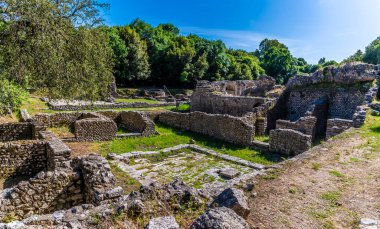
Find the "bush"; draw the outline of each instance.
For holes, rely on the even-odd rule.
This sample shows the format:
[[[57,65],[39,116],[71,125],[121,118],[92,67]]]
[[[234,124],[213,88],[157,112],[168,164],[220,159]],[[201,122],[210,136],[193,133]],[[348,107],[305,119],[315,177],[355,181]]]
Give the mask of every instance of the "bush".
[[[7,80],[3,79],[4,80],[0,80],[0,114],[5,114],[9,112],[10,111],[14,111],[20,108],[22,104],[22,102],[26,97],[27,96],[27,92],[20,87]]]

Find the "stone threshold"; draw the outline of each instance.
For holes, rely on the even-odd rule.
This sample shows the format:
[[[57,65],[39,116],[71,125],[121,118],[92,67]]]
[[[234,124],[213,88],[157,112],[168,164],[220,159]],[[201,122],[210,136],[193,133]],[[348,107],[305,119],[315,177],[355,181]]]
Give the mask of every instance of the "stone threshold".
[[[267,167],[261,164],[249,162],[249,161],[232,156],[220,153],[210,149],[204,148],[195,144],[183,144],[168,148],[157,151],[135,151],[118,155],[110,152],[107,156],[108,159],[114,159],[122,161],[127,160],[132,158],[136,158],[143,157],[151,155],[156,155],[162,153],[168,153],[179,150],[184,149],[189,149],[199,153],[205,154],[230,162],[258,170],[263,170],[267,168]]]

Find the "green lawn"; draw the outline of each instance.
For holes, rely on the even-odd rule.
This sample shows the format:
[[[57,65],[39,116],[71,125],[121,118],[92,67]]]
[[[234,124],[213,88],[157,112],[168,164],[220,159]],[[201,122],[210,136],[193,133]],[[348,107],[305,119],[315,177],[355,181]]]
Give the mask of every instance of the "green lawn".
[[[109,152],[120,154],[135,151],[140,151],[159,150],[181,144],[185,144],[189,143],[190,139],[194,139],[198,145],[215,150],[215,151],[237,157],[253,162],[265,165],[270,165],[275,163],[275,159],[269,154],[262,153],[249,147],[244,147],[231,144],[205,136],[186,131],[182,131],[177,129],[158,124],[155,129],[161,134],[150,137],[138,137],[123,139],[116,139],[110,142],[104,143],[102,147],[104,155]]]
[[[367,115],[367,117],[364,125],[360,129],[359,131],[360,135],[367,139],[367,144],[371,149],[371,151],[375,152],[379,152],[380,150],[380,116]]]
[[[47,103],[46,103],[35,97],[29,97],[24,101],[22,106],[21,109],[26,109],[30,115],[34,115],[38,113],[54,113],[73,112],[77,112],[75,111],[59,111],[49,110]],[[140,108],[129,108],[109,109],[103,109],[83,110],[80,111],[97,111],[105,110],[126,111],[130,111],[134,110],[141,111],[146,111],[167,110],[171,110],[175,108],[175,106],[163,106],[165,107],[160,107]],[[144,99],[130,99],[130,101],[140,102],[145,101]],[[158,101],[147,100],[145,100],[151,102],[149,103],[153,103]]]

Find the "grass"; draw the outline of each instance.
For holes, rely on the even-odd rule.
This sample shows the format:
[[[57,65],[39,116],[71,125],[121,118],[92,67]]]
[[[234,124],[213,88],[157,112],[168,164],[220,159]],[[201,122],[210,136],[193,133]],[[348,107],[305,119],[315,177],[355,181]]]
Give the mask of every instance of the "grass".
[[[269,136],[256,136],[255,135],[254,140],[261,142],[265,142],[268,143],[269,141]]]
[[[322,193],[321,198],[322,199],[326,201],[327,201],[332,204],[336,204],[336,202],[338,202],[341,197],[341,192],[337,191],[327,191],[329,192]]]
[[[143,103],[141,102],[152,104],[158,104],[159,102],[159,101],[148,99],[142,99],[144,98],[138,99],[134,99],[122,98],[118,98],[114,101],[120,103],[134,103],[139,102]]]
[[[65,113],[78,112],[76,111],[58,111],[50,110],[46,102],[43,102],[40,98],[34,97],[31,96],[24,101],[21,107],[21,109],[26,109],[30,115],[34,115],[38,113]],[[164,107],[160,107],[138,108],[128,108],[106,109],[102,109],[82,110],[78,110],[83,112],[90,111],[114,110],[117,111],[130,111],[134,110],[143,111],[154,111],[167,110],[171,110],[175,108],[175,106],[162,106]],[[115,101],[120,102],[124,102],[128,103],[137,102],[144,102],[152,104],[158,103],[160,102],[152,100],[146,99],[118,99]]]
[[[30,115],[34,115],[38,113],[53,113],[53,111],[51,110],[49,110],[49,108],[46,103],[42,101],[38,98],[34,97],[28,97],[23,103],[21,109],[26,109],[27,111]]]
[[[116,181],[117,185],[122,187],[124,192],[124,194],[128,194],[133,191],[135,191],[139,189],[141,185],[138,181],[129,176],[129,174],[125,172],[116,165],[112,163],[110,163],[111,171],[114,175],[116,177]]]
[[[188,104],[180,104],[179,106],[172,109],[172,111],[181,112],[189,112],[190,110],[190,105]]]
[[[365,124],[360,128],[359,132],[362,137],[368,139],[367,143],[366,141],[366,146],[368,146],[372,152],[379,152],[380,150],[380,116],[373,116],[368,114],[366,118]]]
[[[340,172],[336,170],[331,170],[329,173],[330,175],[341,178],[344,177],[344,176],[345,175]]]
[[[319,163],[313,163],[312,165],[312,169],[316,171],[317,171],[321,168],[321,164]]]
[[[276,162],[272,155],[260,152],[249,147],[244,147],[231,144],[209,137],[185,131],[181,131],[177,129],[168,127],[161,124],[157,124],[156,129],[160,134],[154,136],[142,138],[140,137],[136,137],[124,139],[116,139],[110,142],[104,143],[103,148],[106,153],[110,152],[120,154],[135,151],[140,151],[159,150],[181,144],[187,144],[191,139],[195,140],[198,145],[229,155],[241,158],[248,161],[265,165],[271,165]]]
[[[54,133],[57,137],[62,138],[68,138],[75,137],[75,136],[68,126],[63,126],[61,127],[56,127],[48,128],[48,130]]]

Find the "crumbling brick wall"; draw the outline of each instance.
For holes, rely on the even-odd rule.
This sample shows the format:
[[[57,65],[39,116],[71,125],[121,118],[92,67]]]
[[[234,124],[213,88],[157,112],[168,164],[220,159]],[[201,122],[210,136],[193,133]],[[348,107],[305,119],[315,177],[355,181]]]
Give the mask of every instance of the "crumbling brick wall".
[[[143,112],[131,111],[127,111],[129,112],[122,112],[119,114],[117,123],[121,126],[128,130],[132,132],[137,132],[142,134],[142,136],[149,136],[157,134],[154,122]]]
[[[116,179],[112,173],[109,165],[106,159],[98,155],[93,154],[86,157],[82,157],[76,158],[73,162],[74,166],[82,172],[85,189],[85,197],[86,203],[90,203],[92,204],[99,205],[108,200],[116,198],[121,196],[123,191],[121,187],[116,186]]]
[[[116,136],[117,130],[118,129],[116,124],[113,120],[103,117],[100,117],[96,118],[88,118],[82,119],[75,121],[74,128],[74,132],[75,136],[78,141],[104,141],[111,140]]]
[[[0,142],[11,141],[25,140],[29,140],[34,138],[34,125],[30,122],[20,122],[18,123],[9,123],[1,124],[0,127]]]
[[[71,149],[60,140],[51,132],[41,131],[38,136],[42,139],[47,141],[46,147],[47,161],[47,170],[52,171],[53,171],[59,168],[67,168],[69,165],[70,157],[71,153]]]
[[[45,141],[13,141],[15,142],[0,143],[0,162],[1,166],[0,173],[0,178],[5,178],[21,176],[26,176],[33,175],[41,171],[46,169],[47,164],[46,143]]]
[[[206,135],[232,143],[244,145],[251,145],[253,138],[255,134],[255,128],[253,118],[250,114],[248,117],[236,117],[228,115],[214,114],[209,114],[201,112],[182,113],[168,112],[160,114],[159,121],[170,126],[192,131],[198,133]]]
[[[39,173],[34,177],[27,181],[23,181],[11,189],[4,199],[0,198],[0,211],[13,215],[17,218],[22,218],[27,215],[38,214],[44,214],[63,209],[67,209],[73,206],[79,205],[84,203],[83,185],[80,173],[72,171],[57,170],[52,172],[45,172],[43,171]]]
[[[315,127],[317,120],[317,118],[310,116],[305,116],[307,117],[303,117],[298,120],[294,122],[293,122],[286,120],[277,120],[276,125],[276,129],[289,129],[298,131],[307,135],[311,135],[314,140],[315,132]]]
[[[45,114],[36,114],[33,118],[34,121],[48,127],[53,127],[68,126],[70,127],[81,115],[81,113],[77,113],[75,112],[73,113],[65,113]]]
[[[158,121],[165,124],[170,126],[173,127],[179,128],[183,130],[189,130],[191,129],[190,120],[190,113],[169,112],[168,112],[160,113]]]
[[[288,156],[295,155],[302,153],[310,149],[312,145],[312,136],[304,134],[298,131],[287,129],[276,129],[270,131],[269,143],[269,147],[271,151],[278,152]]]
[[[338,119],[330,119],[327,121],[327,125],[326,138],[328,139],[339,134],[352,127],[353,126],[353,122],[352,120]]]

